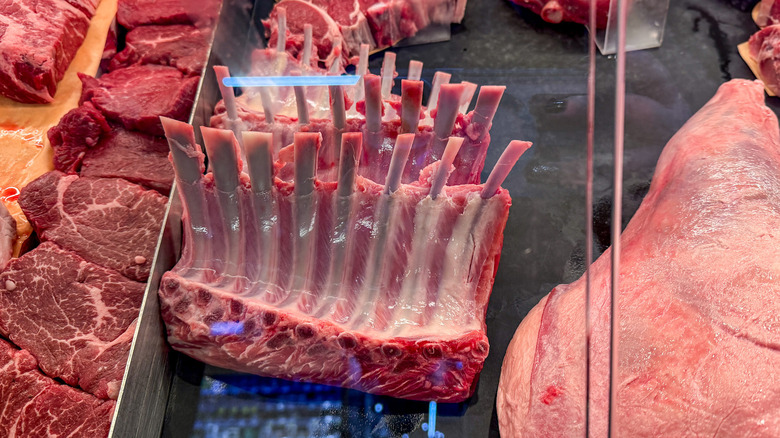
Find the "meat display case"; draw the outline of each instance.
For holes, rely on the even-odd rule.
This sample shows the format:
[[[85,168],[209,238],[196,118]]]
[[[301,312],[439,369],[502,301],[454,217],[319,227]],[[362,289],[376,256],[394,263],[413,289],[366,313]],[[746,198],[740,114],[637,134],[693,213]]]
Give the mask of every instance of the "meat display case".
[[[474,396],[462,404],[440,404],[392,399],[339,388],[260,377],[207,366],[166,347],[156,296],[161,274],[174,265],[181,242],[179,197],[172,195],[166,220],[118,404],[111,436],[216,437],[467,437],[499,436],[495,400],[504,352],[520,321],[536,303],[556,285],[577,280],[585,270],[585,237],[586,107],[588,62],[588,35],[584,26],[573,24],[549,25],[530,12],[503,0],[469,0],[463,24],[453,26],[450,41],[395,48],[398,66],[406,66],[411,59],[423,61],[427,95],[433,70],[451,72],[454,81],[468,81],[483,85],[507,85],[491,131],[493,145],[505,145],[514,137],[534,142],[534,147],[525,154],[504,184],[513,198],[502,255],[487,314],[490,350]],[[663,44],[659,49],[629,53],[627,59],[623,224],[627,223],[647,191],[656,161],[664,145],[683,123],[713,95],[721,83],[732,78],[753,78],[735,49],[756,30],[749,14],[722,0],[671,1]],[[260,45],[259,20],[269,15],[271,1],[259,1],[254,6],[237,0],[226,0],[219,20],[207,70],[203,76],[191,123],[197,126],[209,119],[219,95],[211,65],[229,65],[234,72],[246,65],[249,50]],[[594,204],[594,258],[610,245],[610,219],[612,200],[612,149],[615,57],[597,56]],[[502,149],[495,146],[488,151],[486,170],[492,168]],[[370,70],[380,70],[382,55],[376,53],[370,60]],[[767,99],[767,104],[777,112],[778,99]]]

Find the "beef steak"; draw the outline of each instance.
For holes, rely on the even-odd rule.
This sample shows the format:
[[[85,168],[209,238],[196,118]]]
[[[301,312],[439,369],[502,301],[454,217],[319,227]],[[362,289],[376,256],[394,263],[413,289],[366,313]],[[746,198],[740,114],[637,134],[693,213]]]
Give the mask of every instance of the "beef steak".
[[[25,103],[48,103],[52,101],[57,89],[57,84],[62,78],[85,37],[98,0],[9,0],[0,3],[0,77],[0,94],[17,101]]]
[[[117,398],[145,285],[127,279],[114,271],[89,263],[74,253],[64,250],[52,242],[45,242],[35,249],[12,261],[0,276],[0,332],[12,341],[35,356],[42,370],[49,376],[60,378],[70,385],[78,386],[100,398]]]
[[[133,280],[147,281],[158,235],[167,202],[167,198],[152,190],[146,190],[137,185],[121,179],[81,177],[74,175],[66,175],[58,171],[52,171],[43,175],[26,186],[21,193],[19,202],[25,214],[30,220],[42,241],[52,241],[93,263],[115,270]]]
[[[3,402],[0,412],[0,438],[23,437],[43,437],[94,438],[107,436],[114,408],[116,402],[98,399],[91,395],[59,383],[39,372],[35,358],[28,351],[16,349],[4,340],[0,339],[0,398]]]
[[[81,103],[89,101],[109,119],[120,123],[128,129],[140,131],[153,135],[164,135],[159,120],[160,115],[179,120],[186,120],[190,114],[199,77],[186,77],[177,68],[154,65],[139,65],[113,71],[98,78],[79,74],[83,87]]]
[[[777,117],[764,104],[762,83],[735,79],[721,86],[716,95],[679,130],[661,153],[648,194],[621,236],[619,354],[616,433],[620,436],[713,436],[780,437],[780,283],[780,264],[776,253],[780,243],[780,140]],[[583,436],[585,431],[585,277],[571,284],[557,287],[532,311],[518,329],[505,357],[497,400],[499,423],[503,437],[544,437]],[[591,267],[590,436],[607,436],[611,254],[609,249]]]
[[[130,31],[126,36],[124,49],[113,57],[109,65],[109,71],[137,64],[150,64],[165,65],[177,68],[186,75],[200,75],[206,61],[211,30],[201,29],[191,25],[170,25],[164,26],[150,25],[148,26],[140,26]]]
[[[166,196],[169,194],[173,181],[172,167],[168,157],[169,149],[164,137],[152,136],[135,131],[129,131],[118,125],[104,136],[99,146],[86,152],[81,166],[80,175],[84,177],[121,178],[149,189],[155,190]]]
[[[128,29],[133,29],[138,26],[153,24],[165,25],[176,24],[195,24],[201,27],[208,27],[216,20],[222,0],[200,0],[196,1],[182,0],[119,0],[117,6],[117,22]]]
[[[88,101],[78,107],[71,110],[62,117],[59,122],[48,131],[47,135],[54,152],[54,169],[67,173],[77,172],[86,153],[89,149],[97,146],[103,135],[110,131],[110,127],[104,116]]]

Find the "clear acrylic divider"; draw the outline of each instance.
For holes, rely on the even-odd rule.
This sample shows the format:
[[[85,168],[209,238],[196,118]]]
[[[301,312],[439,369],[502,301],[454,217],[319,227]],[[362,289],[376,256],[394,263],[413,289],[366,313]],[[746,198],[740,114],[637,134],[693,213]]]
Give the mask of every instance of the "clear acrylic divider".
[[[631,0],[627,2],[628,9],[626,37],[626,52],[659,47],[662,42],[669,4],[669,0]],[[618,12],[618,0],[611,0],[606,28],[596,30],[596,43],[602,55],[612,55],[617,52],[618,24],[617,20]]]

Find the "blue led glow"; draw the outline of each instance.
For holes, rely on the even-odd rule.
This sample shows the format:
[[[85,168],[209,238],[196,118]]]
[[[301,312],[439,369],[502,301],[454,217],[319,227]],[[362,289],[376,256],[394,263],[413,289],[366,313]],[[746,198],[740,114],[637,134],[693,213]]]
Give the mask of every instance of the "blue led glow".
[[[428,423],[427,422],[423,422],[425,423],[422,423],[421,427],[423,431],[428,431],[429,429]]]
[[[267,87],[290,86],[318,86],[341,85],[347,86],[352,85],[356,85],[361,75],[344,75],[342,76],[267,76],[245,77],[227,77],[222,79],[223,85],[230,87]]]
[[[437,403],[432,400],[429,404],[429,429],[427,430],[428,434],[428,438],[435,438],[436,426],[436,421]]]
[[[212,324],[211,329],[211,334],[215,336],[224,335],[232,335],[239,334],[243,333],[244,327],[244,323],[239,321],[237,322],[226,321],[222,322],[216,322]]]
[[[383,407],[382,403],[376,403],[374,407],[374,411],[377,413],[381,413],[383,411]]]

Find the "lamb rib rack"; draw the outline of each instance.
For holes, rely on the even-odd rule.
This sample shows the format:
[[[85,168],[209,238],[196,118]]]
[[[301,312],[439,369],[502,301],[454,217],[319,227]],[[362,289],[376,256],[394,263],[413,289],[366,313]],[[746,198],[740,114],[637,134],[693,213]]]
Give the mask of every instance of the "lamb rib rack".
[[[474,112],[463,114],[476,88],[461,84],[441,85],[435,113],[422,108],[422,82],[404,80],[402,96],[381,95],[382,77],[367,75],[364,82],[364,99],[353,104],[345,95],[358,95],[357,90],[330,87],[330,119],[312,117],[301,96],[318,92],[312,89],[298,91],[297,112],[309,120],[272,114],[267,104],[260,113],[224,89],[225,102],[213,125],[231,129],[201,128],[210,168],[204,176],[204,156],[190,125],[163,118],[184,211],[184,246],[180,262],[162,278],[159,294],[170,343],[174,348],[211,365],[263,375],[347,387],[378,394],[411,399],[458,403],[471,395],[489,349],[484,318],[501,251],[504,229],[512,199],[500,185],[529,142],[511,141],[485,184],[479,184],[492,118],[504,87],[484,87]],[[225,69],[217,69],[219,79],[227,75]]]

